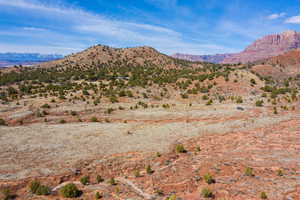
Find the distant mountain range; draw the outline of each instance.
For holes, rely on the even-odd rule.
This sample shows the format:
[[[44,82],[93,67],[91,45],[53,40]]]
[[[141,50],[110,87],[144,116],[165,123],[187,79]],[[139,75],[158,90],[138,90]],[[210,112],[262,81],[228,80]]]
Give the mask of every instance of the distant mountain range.
[[[232,64],[237,63],[246,63],[253,62],[266,59],[271,57],[280,55],[295,49],[300,48],[300,33],[295,31],[289,30],[279,34],[268,35],[262,38],[257,40],[246,48],[245,50],[239,53],[228,54],[206,55],[205,56],[201,55],[197,55],[181,54],[179,53],[172,55],[173,57],[193,61],[201,61],[217,63],[228,63]]]
[[[54,54],[48,54],[30,53],[0,53],[0,67],[5,67],[17,65],[31,65],[40,63],[59,59],[63,58],[63,56],[62,55]]]
[[[193,55],[187,54],[175,53],[177,54],[173,54],[172,57],[185,60],[192,61],[208,62],[213,63],[222,63],[224,59],[225,59],[233,54],[224,54],[206,55]]]

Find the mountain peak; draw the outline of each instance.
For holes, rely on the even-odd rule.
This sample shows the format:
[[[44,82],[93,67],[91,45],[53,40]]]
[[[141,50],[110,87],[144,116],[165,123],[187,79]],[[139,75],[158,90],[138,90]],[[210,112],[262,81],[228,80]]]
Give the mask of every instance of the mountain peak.
[[[283,32],[282,35],[291,36],[298,34],[297,33],[297,31],[293,30],[287,30]]]

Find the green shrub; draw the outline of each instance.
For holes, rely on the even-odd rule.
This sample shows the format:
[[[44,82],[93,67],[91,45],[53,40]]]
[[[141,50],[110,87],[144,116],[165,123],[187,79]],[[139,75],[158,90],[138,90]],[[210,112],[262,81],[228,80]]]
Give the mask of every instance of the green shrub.
[[[107,114],[111,114],[114,110],[113,108],[108,108],[106,112]]]
[[[243,101],[242,97],[238,97],[236,101],[236,103],[240,104],[244,102]]]
[[[62,120],[61,119],[59,123],[64,124],[67,122],[63,119]]]
[[[245,171],[245,175],[248,176],[252,176],[250,177],[254,176],[253,168],[247,167]]]
[[[95,199],[101,199],[103,197],[102,194],[101,194],[98,192],[96,192],[95,197]]]
[[[140,173],[140,171],[139,170],[135,170],[134,172],[134,176],[137,178],[141,176]]]
[[[279,176],[283,176],[284,175],[283,170],[279,169],[278,171],[277,169],[277,175]]]
[[[250,82],[252,85],[256,85],[256,81],[253,79],[251,79]]]
[[[97,182],[98,183],[103,182],[105,180],[99,175],[98,174],[96,178]]]
[[[204,198],[213,198],[213,196],[214,196],[212,191],[210,189],[206,188],[202,189],[202,192],[201,193]]]
[[[178,197],[174,194],[170,196],[165,200],[176,200],[177,198]]]
[[[88,185],[90,182],[90,177],[89,176],[85,176],[81,178],[80,181],[83,185]]]
[[[146,168],[147,175],[148,173],[149,175],[154,173],[154,169],[153,171],[151,167],[149,164]]]
[[[29,189],[30,187],[30,192],[34,194],[35,194],[38,189],[41,185],[40,182],[36,181],[32,181],[30,184]]]
[[[202,96],[202,100],[208,100],[209,99],[207,95],[203,95],[205,96]]]
[[[86,90],[84,90],[82,91],[83,95],[87,96],[90,95],[88,91]]]
[[[262,101],[264,100],[260,100],[256,101],[256,106],[258,107],[262,107],[264,102]]]
[[[16,195],[12,194],[10,190],[10,189],[7,188],[2,190],[1,191],[3,198],[3,200],[11,200],[16,198]]]
[[[212,175],[208,173],[204,175],[204,179],[207,184],[211,184],[215,183],[215,181]]]
[[[77,114],[77,112],[75,111],[71,111],[71,113],[69,113],[73,116],[76,116]]]
[[[119,102],[117,98],[118,97],[112,96],[110,98],[111,103],[118,103]]]
[[[37,190],[36,193],[36,195],[50,195],[51,193],[51,189],[48,187],[44,185],[40,185]]]
[[[91,120],[91,122],[98,122],[98,119],[96,117],[92,117]]]
[[[41,108],[48,109],[52,108],[51,107],[49,104],[45,104],[41,106]]]
[[[79,197],[81,195],[81,191],[79,190],[78,189],[76,185],[72,183],[70,183],[64,186],[60,189],[60,193],[63,197],[68,198],[72,198]]]
[[[5,120],[0,118],[0,126],[6,126],[7,125],[5,121]]]
[[[273,113],[276,114],[278,114],[277,108],[275,106],[273,109]]]
[[[113,177],[109,179],[108,183],[111,185],[117,185],[117,183]]]
[[[48,187],[44,185],[41,185],[40,182],[36,181],[32,181],[30,184],[30,192],[37,195],[49,195],[51,193],[51,189]]]
[[[213,100],[210,99],[206,104],[207,106],[208,104],[208,106],[213,104]]]
[[[164,191],[160,189],[156,189],[155,192],[157,195],[162,196],[164,195]],[[168,198],[167,197],[167,199],[168,199]]]
[[[186,153],[187,152],[183,145],[182,144],[178,144],[177,146],[176,144],[176,149],[175,149],[177,153]]]
[[[268,199],[268,197],[266,193],[265,192],[261,192],[260,197],[262,199]]]
[[[186,94],[181,94],[181,98],[186,99],[188,98],[188,95]]]

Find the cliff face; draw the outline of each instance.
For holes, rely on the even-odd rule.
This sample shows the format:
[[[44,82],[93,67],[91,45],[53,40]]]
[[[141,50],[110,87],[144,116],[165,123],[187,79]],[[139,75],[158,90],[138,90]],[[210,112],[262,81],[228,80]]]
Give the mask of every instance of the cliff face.
[[[231,54],[202,55],[177,54],[172,55],[173,57],[193,61],[201,61],[217,63],[232,63],[230,64],[239,63],[245,63],[257,61],[280,55],[294,49],[300,48],[300,33],[291,30],[278,34],[269,35],[257,40],[246,48],[245,50],[239,53]]]
[[[256,41],[245,49],[243,52],[231,55],[231,56],[226,58],[221,62],[224,63],[239,63],[239,62],[243,63],[252,62],[268,58],[275,56],[280,55],[288,51],[299,48],[300,46],[300,33],[299,33],[295,31],[287,31],[280,34],[269,35],[264,37],[263,38]]]

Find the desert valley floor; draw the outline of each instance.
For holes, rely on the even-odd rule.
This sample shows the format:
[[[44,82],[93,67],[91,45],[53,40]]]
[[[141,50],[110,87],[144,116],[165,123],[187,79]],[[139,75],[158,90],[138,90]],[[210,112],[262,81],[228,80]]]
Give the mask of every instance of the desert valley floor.
[[[89,113],[99,113],[111,105],[102,104],[98,107],[92,106],[81,106],[70,104],[64,104],[58,108],[51,108],[52,123],[33,122],[22,127],[17,124],[6,127],[0,127],[0,185],[13,184],[15,188],[22,188],[18,193],[26,193],[26,186],[30,180],[37,178],[50,185],[55,191],[67,182],[74,181],[84,192],[82,199],[89,198],[93,199],[97,190],[104,194],[104,199],[165,199],[165,195],[169,196],[175,194],[184,199],[201,199],[201,189],[210,188],[214,193],[215,199],[260,199],[261,192],[267,192],[269,199],[299,199],[300,183],[300,162],[299,158],[300,140],[300,107],[296,102],[289,111],[282,110],[279,115],[274,115],[272,107],[257,107],[250,104],[216,104],[209,106],[203,104],[174,101],[169,100],[171,107],[167,109],[155,106],[158,102],[148,102],[152,107],[133,110],[128,109],[133,103],[118,103],[113,106],[117,108],[121,106],[125,110],[118,110],[108,115],[103,114],[98,116],[98,122],[84,121],[78,122],[77,116],[64,115],[72,109],[90,119]],[[25,107],[11,104],[10,106],[2,106],[0,112],[12,120],[31,117],[32,113]],[[113,177],[118,181],[118,186],[112,186],[105,182],[96,184],[95,178],[99,174],[105,179]],[[215,184],[208,184],[203,180],[203,176],[209,172],[215,179]],[[82,185],[78,180],[84,175],[89,175],[92,182],[88,185]],[[187,153],[179,153],[174,151],[176,144],[183,144]],[[49,196],[35,196],[28,194],[27,199],[57,199]],[[150,175],[145,172],[146,165],[150,165],[155,172]],[[248,168],[253,169],[253,175],[247,176],[244,171]],[[68,123],[53,123],[57,119],[64,118]],[[138,178],[134,175],[135,170],[139,170],[141,174]]]

